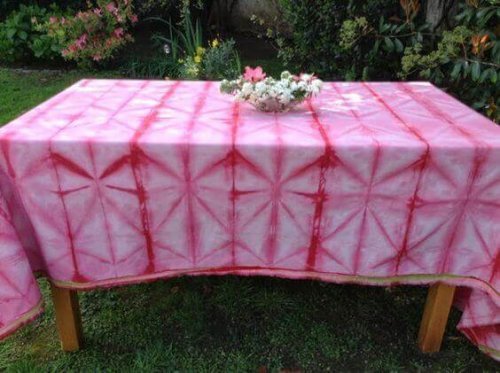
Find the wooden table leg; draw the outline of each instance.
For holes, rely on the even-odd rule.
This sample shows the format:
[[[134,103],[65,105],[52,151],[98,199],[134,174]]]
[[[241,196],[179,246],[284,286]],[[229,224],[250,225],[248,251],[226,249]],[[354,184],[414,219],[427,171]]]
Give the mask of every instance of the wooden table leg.
[[[77,292],[73,290],[64,289],[51,284],[52,297],[54,305],[57,326],[63,351],[71,352],[79,350],[81,348],[83,336],[80,311]]]
[[[430,287],[428,294],[419,332],[418,340],[418,344],[421,351],[427,353],[438,352],[440,349],[454,295],[455,287],[441,283],[436,283]]]

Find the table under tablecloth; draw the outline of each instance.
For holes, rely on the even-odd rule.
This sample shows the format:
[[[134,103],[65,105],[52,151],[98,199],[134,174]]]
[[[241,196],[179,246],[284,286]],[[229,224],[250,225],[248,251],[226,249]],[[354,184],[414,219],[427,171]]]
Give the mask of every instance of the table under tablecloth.
[[[463,287],[456,303],[464,310],[458,328],[486,353],[500,359],[500,127],[428,83],[326,83],[321,96],[282,114],[263,113],[219,93],[216,82],[83,80],[0,129],[0,337],[4,337],[41,312],[41,296],[33,273],[40,272],[60,286],[73,289],[89,289],[188,274],[222,274],[263,275],[376,285],[446,283]]]

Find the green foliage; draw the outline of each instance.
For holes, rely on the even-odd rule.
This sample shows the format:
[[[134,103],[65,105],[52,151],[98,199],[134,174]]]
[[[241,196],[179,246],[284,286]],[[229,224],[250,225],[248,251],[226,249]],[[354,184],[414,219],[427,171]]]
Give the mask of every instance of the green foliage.
[[[167,77],[175,78],[179,76],[179,64],[167,58],[163,54],[149,58],[144,58],[138,57],[127,60],[121,67],[121,73],[128,78],[141,79],[157,79]]]
[[[240,60],[235,48],[235,40],[228,40],[220,43],[212,42],[210,47],[205,53],[202,60],[202,69],[204,78],[210,80],[234,79],[241,74],[242,69]]]
[[[337,1],[327,0],[315,1],[315,6],[311,6],[311,2],[306,0],[280,0],[283,11],[283,16],[291,26],[291,36],[278,36],[277,43],[279,47],[279,57],[283,60],[284,64],[292,69],[296,69],[313,72],[322,76],[333,76],[338,69],[337,57],[340,53],[340,48],[336,40],[341,23],[347,14],[346,7]]]
[[[167,59],[172,65],[178,64],[177,75],[169,75],[169,77],[180,77],[188,79],[206,79],[211,80],[237,77],[241,71],[241,63],[233,40],[221,41],[215,39],[205,47],[202,27],[198,20],[193,24],[190,18],[185,18],[182,29],[178,29],[169,21],[154,18],[168,26],[168,36],[156,35],[153,38],[157,44],[163,43],[162,47],[167,55]]]
[[[498,83],[500,76],[500,42],[493,28],[497,25],[500,18],[500,6],[494,6],[483,0],[475,6],[463,5],[457,19],[461,24],[451,30],[443,31],[435,48],[424,48],[421,44],[417,44],[405,50],[402,60],[402,71],[400,76],[404,78],[416,76],[430,80],[441,86],[449,87],[452,92],[457,92],[462,100],[472,105],[496,121],[500,122],[500,89]]]
[[[21,60],[29,60],[35,58],[48,60],[56,58],[60,56],[61,45],[55,40],[48,36],[47,31],[44,26],[54,14],[61,14],[60,9],[55,6],[51,6],[50,10],[33,5],[29,6],[21,5],[18,10],[11,13],[0,26],[0,60],[6,62],[13,62]]]
[[[280,49],[279,55],[285,64],[291,68],[315,72],[325,79],[367,80],[422,79],[427,79],[455,94],[466,103],[480,110],[494,120],[500,121],[500,94],[498,86],[500,61],[499,27],[500,9],[498,0],[471,0],[461,4],[454,26],[448,30],[444,26],[433,32],[424,21],[419,0],[400,0],[397,8],[384,6],[383,0],[371,0],[366,2],[325,0],[319,0],[317,6],[311,7],[308,0],[281,0],[284,19],[289,22],[293,30],[290,35],[277,34],[277,42]]]
[[[351,65],[348,59],[344,59],[345,49],[340,45],[342,24],[347,19],[359,17],[358,21],[364,18],[370,24],[374,19],[374,14],[380,14],[380,8],[390,12],[394,9],[394,1],[388,0],[374,0],[363,2],[352,0],[348,1],[324,0],[315,1],[312,7],[310,0],[280,0],[282,12],[281,18],[290,26],[291,32],[267,32],[276,38],[276,42],[279,49],[279,56],[286,66],[292,70],[312,71],[324,78],[334,78],[345,77],[347,73],[352,74],[349,69]],[[345,27],[344,32],[349,27],[351,33],[361,25],[350,24]]]

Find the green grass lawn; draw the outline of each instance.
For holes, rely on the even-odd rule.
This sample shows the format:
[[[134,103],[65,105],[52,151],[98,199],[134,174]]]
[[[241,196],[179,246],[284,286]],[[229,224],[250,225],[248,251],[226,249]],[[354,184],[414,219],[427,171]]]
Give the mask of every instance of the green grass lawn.
[[[226,276],[182,278],[154,283],[81,293],[80,299],[85,333],[85,349],[75,353],[63,353],[60,349],[47,282],[40,280],[46,303],[46,311],[43,316],[0,344],[0,370],[15,371],[146,371],[190,371],[197,372],[244,371],[255,372],[264,366],[270,371],[299,369],[305,371],[496,371],[499,367],[493,360],[483,355],[455,329],[459,313],[453,310],[441,353],[430,355],[421,354],[416,346],[416,337],[427,289],[419,287],[383,288],[328,284],[319,282]],[[0,69],[0,126],[82,77],[83,73],[71,72],[60,74],[39,73],[19,74]],[[100,76],[114,76],[101,72]]]

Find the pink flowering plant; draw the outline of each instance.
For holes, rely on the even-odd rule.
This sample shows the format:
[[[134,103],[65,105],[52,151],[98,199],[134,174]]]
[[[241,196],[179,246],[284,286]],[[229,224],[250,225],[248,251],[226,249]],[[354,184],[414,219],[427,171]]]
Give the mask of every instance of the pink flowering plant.
[[[251,103],[254,106],[261,111],[272,112],[279,112],[286,111],[292,107],[320,93],[322,86],[322,81],[312,74],[292,75],[288,70],[281,73],[280,79],[275,79],[266,75],[261,67],[252,68],[247,66],[244,73],[238,79],[230,81],[226,80],[222,81],[220,87],[221,92],[234,95],[237,100]]]
[[[62,56],[68,60],[73,60],[82,65],[88,65],[109,59],[122,47],[133,39],[128,30],[131,25],[137,23],[137,16],[133,13],[132,0],[97,0],[94,4],[88,1],[88,10],[79,12],[75,15],[70,17],[51,17],[49,21],[49,35],[58,40],[63,45]]]

